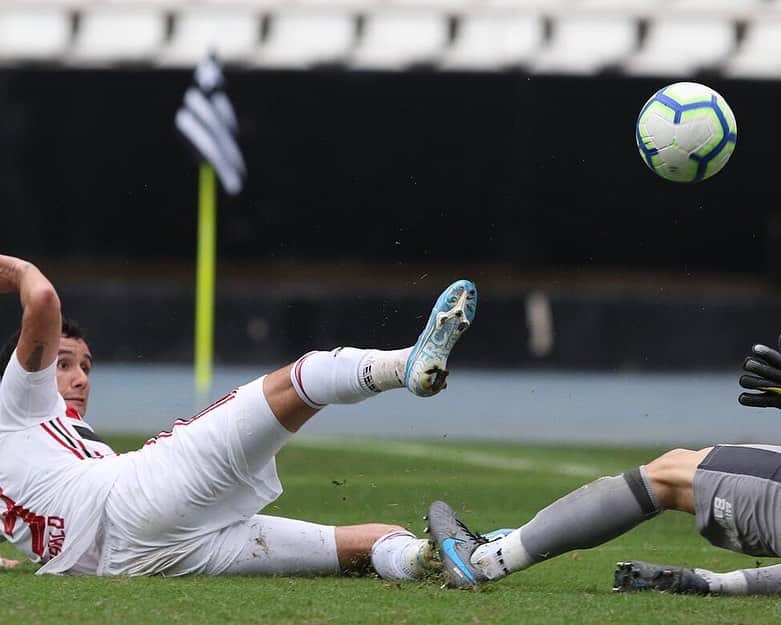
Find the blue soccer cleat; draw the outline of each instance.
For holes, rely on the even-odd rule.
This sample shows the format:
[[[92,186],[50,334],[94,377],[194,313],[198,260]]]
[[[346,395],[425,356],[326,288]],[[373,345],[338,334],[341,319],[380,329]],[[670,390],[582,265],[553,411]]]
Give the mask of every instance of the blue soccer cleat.
[[[489,542],[493,542],[499,540],[503,538],[514,530],[510,528],[500,528],[481,535]]]
[[[471,556],[478,547],[489,542],[485,537],[470,531],[458,517],[449,505],[442,501],[435,501],[429,508],[427,517],[429,525],[428,529],[442,564],[442,571],[446,579],[446,586],[453,588],[469,589],[489,580],[487,576],[471,562]]]
[[[461,279],[446,288],[437,300],[429,317],[427,324],[414,346],[407,360],[404,380],[404,384],[413,394],[424,397],[435,395],[446,387],[446,380],[448,373],[446,369],[447,360],[453,347],[462,334],[469,328],[475,316],[477,303],[477,289],[471,281]]]

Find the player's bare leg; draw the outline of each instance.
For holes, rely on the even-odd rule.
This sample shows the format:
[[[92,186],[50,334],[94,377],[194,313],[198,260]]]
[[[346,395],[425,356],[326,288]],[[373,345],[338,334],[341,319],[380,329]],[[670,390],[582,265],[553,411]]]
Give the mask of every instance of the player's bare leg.
[[[317,413],[319,409],[313,408],[302,401],[291,383],[291,371],[294,364],[290,364],[265,376],[263,384],[263,392],[272,411],[281,425],[291,432],[296,432],[313,416]]]
[[[335,527],[335,533],[338,559],[341,572],[345,574],[364,574],[373,571],[385,579],[418,579],[438,568],[438,563],[433,556],[433,548],[429,540],[417,538],[402,526],[373,523],[357,525]]]
[[[438,548],[450,587],[471,588],[483,582],[500,578],[571,550],[592,548],[613,539],[667,509],[694,513],[693,479],[698,466],[711,449],[698,450],[673,450],[650,463],[616,476],[601,478],[570,493],[539,512],[527,523],[497,540],[489,541],[480,534],[470,531],[445,502],[435,502],[429,509],[429,524],[433,539]]]
[[[367,573],[371,562],[370,556],[372,547],[379,538],[393,532],[405,532],[406,530],[400,526],[373,523],[366,524],[335,527],[335,534],[338,558],[340,569],[343,573]]]
[[[699,532],[714,545],[755,556],[778,556],[778,539],[776,504],[779,489],[777,477],[781,469],[781,447],[774,445],[721,445],[694,456],[673,452],[660,459],[657,468],[659,480],[673,487],[669,504],[688,511],[695,509]],[[781,595],[781,565],[735,570],[721,573],[703,569],[635,561],[618,562],[613,588],[618,591],[652,590],[675,593],[746,595]],[[686,464],[697,463],[693,487],[688,489],[678,486],[685,477],[680,471]],[[760,400],[773,402],[766,405],[775,405],[775,398],[760,396]],[[759,384],[750,388],[761,388]]]
[[[675,449],[667,452],[658,458],[646,465],[645,470],[655,497],[662,509],[687,512],[691,514],[695,514],[695,504],[693,486],[694,476],[697,468],[711,450],[712,446],[695,451],[686,449]]]

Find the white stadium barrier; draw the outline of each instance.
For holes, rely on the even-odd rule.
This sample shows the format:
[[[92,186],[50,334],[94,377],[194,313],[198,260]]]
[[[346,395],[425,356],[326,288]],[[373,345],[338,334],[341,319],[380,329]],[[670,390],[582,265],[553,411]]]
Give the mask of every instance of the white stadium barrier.
[[[516,67],[526,67],[542,44],[544,39],[545,27],[542,16],[536,12],[509,12],[483,10],[471,12],[462,16],[459,22],[457,35],[451,46],[442,54],[439,66],[446,70],[490,71]]]
[[[157,61],[161,66],[174,66],[193,67],[211,52],[218,54],[225,63],[245,62],[255,54],[259,45],[261,29],[261,9],[250,4],[218,3],[194,4],[178,9],[175,14],[173,31],[167,43],[160,51]]]
[[[442,13],[433,9],[404,9],[396,7],[379,9],[366,16],[363,35],[354,49],[349,62],[350,66],[357,69],[382,70],[403,70],[415,65],[430,63],[436,63],[446,47],[448,39],[448,22]]]
[[[747,24],[742,45],[738,50],[724,65],[722,69],[725,75],[731,77],[760,78],[766,78],[770,79],[781,78],[781,12],[772,18],[765,17],[751,21]]]
[[[688,11],[696,14],[700,12],[712,13],[716,13],[723,16],[737,18],[751,17],[750,16],[768,5],[767,0],[673,0],[670,6],[672,10],[680,12]]]
[[[85,65],[111,65],[119,63],[151,63],[155,61],[165,40],[167,28],[166,14],[163,9],[149,2],[147,5],[99,5],[85,9],[80,16],[79,34],[69,52],[67,60],[72,64]]]
[[[322,7],[303,11],[297,8],[277,11],[271,16],[267,36],[254,59],[254,64],[261,67],[297,68],[302,69],[316,65],[346,63],[356,41],[356,19],[353,13],[346,9],[334,9]]]
[[[471,4],[475,10],[483,9],[520,10],[535,10],[550,14],[566,10],[577,5],[578,0],[478,0]]]
[[[416,9],[435,9],[441,11],[461,11],[467,9],[476,4],[479,0],[385,0],[383,3],[384,6],[389,6],[404,7]]]
[[[587,75],[607,71],[630,75],[684,77],[706,70],[734,77],[781,79],[781,0],[0,0],[0,61],[4,66],[33,63],[75,66],[135,65],[192,67],[212,50],[227,64],[250,67],[304,69],[325,65],[357,70],[404,71],[419,65],[442,71],[524,71],[541,74],[558,73]]]
[[[608,11],[609,12],[619,12],[628,16],[641,17],[648,17],[665,12],[675,0],[581,0],[574,6],[580,10],[591,11],[596,13]]]
[[[626,73],[632,75],[689,75],[698,71],[718,66],[734,49],[737,41],[735,23],[716,15],[666,14],[656,18],[649,26],[646,40],[642,48],[628,58],[622,66]]]
[[[60,59],[66,51],[71,41],[73,20],[68,6],[62,3],[42,4],[37,3],[23,4],[0,5],[0,60],[4,62],[39,62]]]
[[[560,16],[554,23],[551,44],[541,51],[530,68],[535,72],[548,73],[591,74],[603,69],[608,66],[617,65],[635,51],[637,44],[638,23],[631,16],[618,13],[598,14],[579,11]]]

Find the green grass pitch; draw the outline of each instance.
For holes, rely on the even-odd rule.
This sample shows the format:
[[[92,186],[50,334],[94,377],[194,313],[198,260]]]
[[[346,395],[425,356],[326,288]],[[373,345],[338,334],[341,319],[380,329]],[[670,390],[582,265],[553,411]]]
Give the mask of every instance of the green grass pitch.
[[[29,564],[0,574],[0,602],[3,621],[48,624],[223,624],[448,624],[656,624],[682,623],[697,625],[774,623],[781,619],[781,604],[776,598],[692,597],[652,594],[618,594],[610,591],[615,561],[632,558],[724,570],[772,564],[712,547],[695,532],[693,517],[668,512],[602,547],[571,553],[475,591],[442,590],[435,581],[391,583],[374,578],[159,578],[109,579],[32,576],[35,567]],[[453,505],[473,528],[480,531],[520,525],[553,499],[601,475],[615,474],[649,460],[661,449],[528,446],[451,441],[337,441],[301,439],[283,450],[278,457],[279,474],[287,491],[264,512],[337,525],[376,521],[399,523],[420,534],[426,522],[421,519],[430,501],[440,497]],[[111,441],[119,450],[134,449],[141,441],[128,437],[114,437]],[[8,544],[0,546],[0,555],[12,558],[15,552]]]

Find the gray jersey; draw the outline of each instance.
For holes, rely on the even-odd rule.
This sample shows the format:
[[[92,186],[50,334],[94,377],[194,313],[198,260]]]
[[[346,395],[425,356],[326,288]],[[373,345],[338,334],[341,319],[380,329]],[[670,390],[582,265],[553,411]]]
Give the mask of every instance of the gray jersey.
[[[717,445],[706,457],[696,471],[693,485],[696,508],[697,527],[702,535],[714,545],[750,555],[778,557],[781,553],[781,446],[761,445]]]

